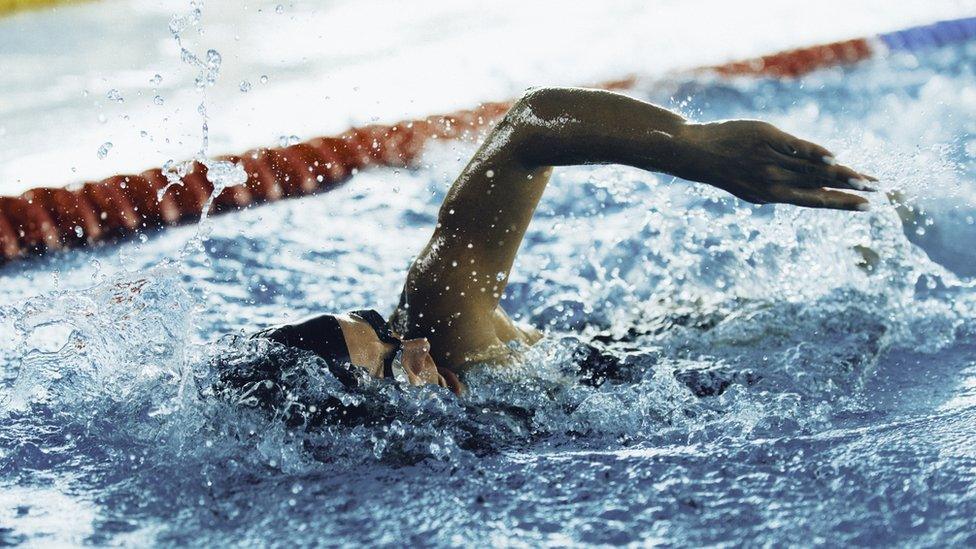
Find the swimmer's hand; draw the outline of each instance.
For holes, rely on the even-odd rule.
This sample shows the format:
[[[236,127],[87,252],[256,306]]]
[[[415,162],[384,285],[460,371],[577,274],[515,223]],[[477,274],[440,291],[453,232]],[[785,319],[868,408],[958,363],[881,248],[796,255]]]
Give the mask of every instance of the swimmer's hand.
[[[687,148],[681,156],[685,157],[674,173],[684,178],[713,185],[747,201],[759,204],[770,203],[782,203],[808,207],[866,211],[869,203],[862,196],[830,189],[876,191],[869,183],[877,179],[836,163],[832,154],[821,146],[795,137],[766,122],[747,120],[733,120],[703,124],[686,124],[681,132]]]

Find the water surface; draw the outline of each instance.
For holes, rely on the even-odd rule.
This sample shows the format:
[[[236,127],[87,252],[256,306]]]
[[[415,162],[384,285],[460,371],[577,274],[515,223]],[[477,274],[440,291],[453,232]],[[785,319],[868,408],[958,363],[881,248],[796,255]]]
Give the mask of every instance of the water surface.
[[[439,145],[418,170],[372,170],[338,191],[215,218],[201,247],[193,244],[196,227],[7,266],[2,269],[8,304],[0,310],[0,542],[181,545],[430,544],[436,545],[695,544],[935,545],[976,543],[976,344],[974,153],[976,149],[976,48],[972,44],[828,71],[791,82],[684,80],[640,88],[635,95],[679,109],[692,118],[761,117],[832,148],[841,160],[875,174],[917,211],[903,217],[879,195],[872,214],[856,214],[743,204],[718,191],[623,167],[583,167],[557,170],[524,243],[503,303],[514,316],[546,328],[548,335],[513,369],[484,368],[467,376],[470,393],[460,400],[443,390],[407,388],[379,380],[350,393],[311,360],[297,365],[310,376],[301,399],[337,397],[387,419],[379,424],[328,424],[309,432],[206,395],[215,360],[248,360],[256,351],[225,337],[305,314],[372,306],[390,312],[410,261],[430,234],[440,200],[474,144]],[[621,362],[610,379],[594,384],[579,374],[581,342],[590,342]]]

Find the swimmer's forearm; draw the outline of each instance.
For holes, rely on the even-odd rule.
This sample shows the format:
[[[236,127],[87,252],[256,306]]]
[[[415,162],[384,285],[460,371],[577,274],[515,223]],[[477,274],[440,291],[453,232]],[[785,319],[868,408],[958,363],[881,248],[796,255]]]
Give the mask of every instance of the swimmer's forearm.
[[[872,191],[870,183],[874,178],[838,164],[827,149],[784,132],[767,123],[753,120],[736,120],[708,123],[689,123],[680,116],[663,108],[611,92],[569,88],[550,88],[529,92],[516,105],[506,120],[515,129],[512,141],[513,155],[528,168],[593,163],[617,163],[669,174],[712,185],[753,203],[786,203],[809,207],[855,210],[867,210],[867,199],[834,189]]]
[[[583,164],[626,164],[647,170],[677,174],[682,171],[690,148],[686,134],[687,121],[679,115],[661,107],[619,94],[600,90],[573,88],[546,88],[528,92],[517,104],[509,116],[517,131],[517,156],[529,167],[578,165]]]

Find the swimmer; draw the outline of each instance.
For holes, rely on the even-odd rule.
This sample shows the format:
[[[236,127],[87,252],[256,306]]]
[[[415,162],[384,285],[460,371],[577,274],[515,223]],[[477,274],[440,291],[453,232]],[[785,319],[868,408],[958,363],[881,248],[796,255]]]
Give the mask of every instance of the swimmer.
[[[829,150],[786,133],[765,122],[747,119],[695,124],[666,109],[616,93],[580,88],[539,88],[526,92],[492,131],[448,191],[432,236],[409,269],[399,302],[389,321],[373,310],[320,315],[295,323],[267,329],[252,335],[309,352],[331,362],[348,363],[377,378],[398,377],[414,385],[436,384],[461,394],[464,388],[456,375],[472,364],[514,361],[512,341],[531,346],[543,337],[539,330],[513,322],[499,304],[516,255],[554,167],[587,164],[622,164],[712,185],[754,204],[777,203],[807,207],[857,211],[868,210],[868,200],[846,191],[874,191],[869,182],[877,180],[836,163]]]

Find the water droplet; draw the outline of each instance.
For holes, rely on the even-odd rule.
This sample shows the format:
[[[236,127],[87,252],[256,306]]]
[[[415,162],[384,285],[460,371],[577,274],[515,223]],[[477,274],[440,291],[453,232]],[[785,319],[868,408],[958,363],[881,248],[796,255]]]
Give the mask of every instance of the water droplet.
[[[162,81],[162,77],[161,75],[157,73],[149,80],[150,84],[154,86],[158,86]]]
[[[118,90],[113,88],[108,91],[106,95],[107,99],[120,103],[124,102],[124,99],[121,94]]]
[[[82,238],[84,235],[84,231],[82,227],[77,225],[73,228],[75,233],[78,238]]]
[[[275,13],[278,14],[282,14],[284,13],[284,9],[283,5],[279,4],[275,6]]]
[[[233,186],[246,183],[248,176],[242,164],[228,161],[205,161],[208,169],[206,176],[208,180],[214,185],[214,193],[219,195],[219,191],[229,186]]]
[[[279,147],[285,147],[296,144],[300,142],[300,138],[295,135],[285,136],[287,135],[282,135],[278,137]]]
[[[496,273],[495,277],[497,281],[504,281],[507,276],[508,275],[504,272],[499,271],[501,272]]]
[[[113,145],[111,142],[104,142],[99,148],[97,152],[98,159],[104,159],[108,154],[111,149],[112,149]]]
[[[252,85],[249,81],[245,80],[242,80],[239,85],[239,89],[242,93],[246,93],[251,90]]]
[[[153,98],[153,103],[156,105],[163,105],[164,103],[164,99],[163,97],[159,95],[155,95]]]
[[[207,64],[208,68],[219,68],[222,58],[220,54],[217,50],[213,49],[208,49],[207,54]]]
[[[100,113],[97,117],[98,122],[102,124],[106,123],[107,121],[107,117],[103,114]]]
[[[269,78],[267,75],[262,75],[259,79],[262,84],[266,84],[268,82]]]

